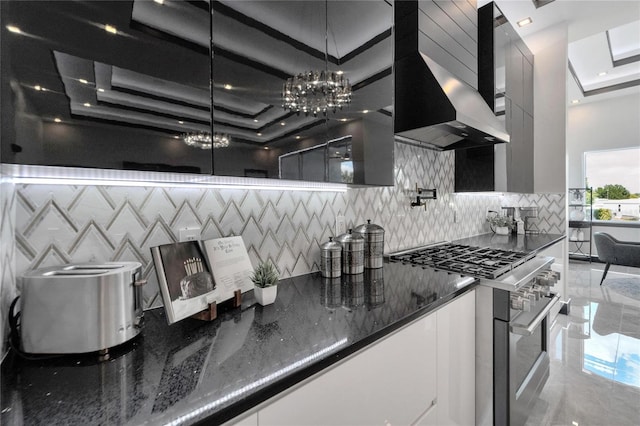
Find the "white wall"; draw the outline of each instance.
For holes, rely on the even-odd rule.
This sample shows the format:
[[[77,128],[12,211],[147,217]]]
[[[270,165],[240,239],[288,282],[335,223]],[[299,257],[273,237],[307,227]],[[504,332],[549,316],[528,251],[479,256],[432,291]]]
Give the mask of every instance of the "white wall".
[[[544,37],[547,42],[534,53],[534,95],[535,99],[534,112],[534,193],[564,193],[566,189],[566,151],[565,146],[567,126],[566,113],[566,108],[568,40],[568,32],[566,23],[562,23],[544,31],[537,36]]]
[[[568,110],[567,140],[568,170],[568,187],[584,187],[584,152],[587,151],[636,147],[640,146],[640,93],[633,93],[626,96],[571,106]]]

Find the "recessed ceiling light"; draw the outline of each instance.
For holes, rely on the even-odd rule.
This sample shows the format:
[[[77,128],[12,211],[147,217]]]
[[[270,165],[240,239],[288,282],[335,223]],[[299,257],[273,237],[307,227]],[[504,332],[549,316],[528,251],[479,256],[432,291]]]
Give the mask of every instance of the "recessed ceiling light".
[[[56,117],[55,119],[54,117],[54,122],[59,123],[62,121],[61,119]]]
[[[296,138],[294,139],[299,139],[302,137],[298,135],[294,137]]]
[[[181,138],[177,135],[174,135],[173,138],[175,139],[179,139]]]
[[[349,120],[347,118],[343,118],[338,121],[345,122]]]
[[[161,5],[164,4],[164,0],[155,0],[153,1]]]
[[[34,86],[34,89],[38,91],[41,91],[42,89],[42,87],[38,85]]]
[[[89,103],[84,103],[83,105],[86,107],[91,107],[91,104]]]
[[[257,123],[258,122],[260,121],[257,119],[252,120]]]
[[[270,148],[265,146],[264,148],[265,150],[269,150]]]
[[[262,136],[262,133],[259,132],[255,134],[258,136]]]
[[[104,92],[106,91],[102,88],[98,88],[98,91],[100,92]]]
[[[575,99],[571,101],[572,104],[576,104],[580,103],[580,100],[576,99]]]
[[[605,71],[601,71],[603,72],[600,72],[599,71],[598,76],[603,76],[607,75],[607,72]]]
[[[340,70],[339,70],[335,73],[338,75],[343,75],[344,72]]]
[[[370,111],[368,110],[364,110],[363,113],[366,114]]]
[[[12,25],[7,25],[6,27],[8,31],[13,32],[11,33],[21,34],[22,32],[20,28],[16,26]]]
[[[184,121],[178,121],[179,124],[184,124]]]
[[[280,122],[281,127],[282,126],[285,126],[287,124],[284,122]]]
[[[78,81],[83,84],[88,84],[88,81],[85,79],[79,79]]]
[[[532,23],[532,19],[529,17],[526,18],[521,20],[517,22],[518,26],[521,27],[528,25]]]
[[[104,28],[106,32],[113,34],[117,34],[117,30],[116,27],[112,26],[113,25],[106,24]]]
[[[231,90],[233,87],[233,86],[229,84],[225,84],[223,87],[227,90]]]

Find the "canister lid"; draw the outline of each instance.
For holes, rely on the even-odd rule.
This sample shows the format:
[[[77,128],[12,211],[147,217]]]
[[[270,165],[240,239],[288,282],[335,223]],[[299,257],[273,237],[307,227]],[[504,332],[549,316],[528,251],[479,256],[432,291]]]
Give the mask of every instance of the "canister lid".
[[[384,228],[376,224],[372,224],[370,219],[368,219],[366,224],[359,225],[359,226],[355,228],[354,232],[359,233],[363,235],[372,234],[384,234]]]
[[[324,252],[341,252],[342,250],[342,246],[339,242],[333,241],[333,237],[329,237],[329,241],[322,244],[321,243],[320,249]]]
[[[343,248],[364,247],[364,238],[360,235],[352,233],[352,229],[349,229],[349,233],[342,234],[336,237],[336,241],[342,244]]]

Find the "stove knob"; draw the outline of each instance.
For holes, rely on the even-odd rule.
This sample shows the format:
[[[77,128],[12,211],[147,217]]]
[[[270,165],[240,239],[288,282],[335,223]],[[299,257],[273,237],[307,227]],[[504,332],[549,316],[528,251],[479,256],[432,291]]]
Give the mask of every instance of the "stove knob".
[[[512,294],[510,297],[510,304],[512,309],[516,310],[520,310],[520,311],[524,309],[524,303],[525,299],[522,297],[516,294]]]

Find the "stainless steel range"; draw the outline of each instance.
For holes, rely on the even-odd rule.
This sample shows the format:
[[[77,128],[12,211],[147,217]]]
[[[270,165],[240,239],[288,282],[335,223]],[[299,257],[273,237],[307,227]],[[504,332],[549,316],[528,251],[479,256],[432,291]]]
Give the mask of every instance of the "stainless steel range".
[[[529,413],[548,377],[550,361],[547,351],[550,324],[549,313],[560,299],[550,289],[559,278],[559,273],[551,271],[552,257],[534,256],[536,254],[448,243],[432,245],[390,254],[388,260],[418,267],[436,269],[478,278],[481,284],[477,292],[476,315],[477,319],[476,334],[476,424],[520,425],[525,423]]]

